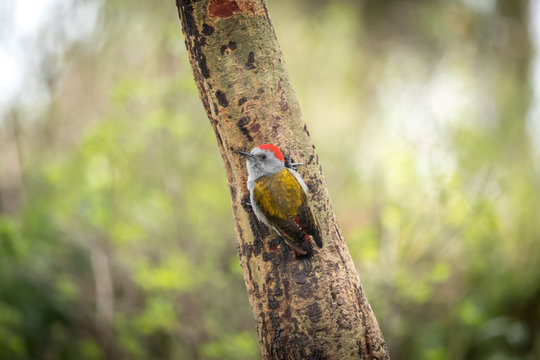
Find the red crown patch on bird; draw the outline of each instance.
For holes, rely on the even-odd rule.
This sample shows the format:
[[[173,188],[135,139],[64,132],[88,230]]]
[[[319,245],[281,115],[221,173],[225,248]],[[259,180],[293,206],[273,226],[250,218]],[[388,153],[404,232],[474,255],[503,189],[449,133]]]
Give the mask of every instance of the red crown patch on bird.
[[[262,150],[266,150],[272,152],[278,160],[284,161],[284,157],[279,147],[276,146],[272,144],[264,144],[257,147]]]

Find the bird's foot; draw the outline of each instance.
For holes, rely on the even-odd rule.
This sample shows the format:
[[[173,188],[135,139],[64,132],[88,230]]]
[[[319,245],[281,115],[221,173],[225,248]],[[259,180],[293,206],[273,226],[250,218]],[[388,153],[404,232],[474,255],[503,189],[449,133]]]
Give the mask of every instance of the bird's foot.
[[[304,163],[295,163],[291,156],[290,155],[286,155],[288,156],[285,156],[285,167],[295,170],[297,170],[297,167],[300,165],[304,165]]]

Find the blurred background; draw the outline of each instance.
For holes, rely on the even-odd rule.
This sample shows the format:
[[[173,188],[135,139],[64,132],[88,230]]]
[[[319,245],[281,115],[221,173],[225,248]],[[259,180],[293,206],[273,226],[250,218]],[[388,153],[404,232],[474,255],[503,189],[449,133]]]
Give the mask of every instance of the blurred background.
[[[195,88],[174,1],[128,0],[6,0],[0,4],[0,359],[260,359],[255,326],[235,249],[234,229],[225,174],[214,136]],[[272,0],[267,2],[285,61],[323,167],[336,214],[393,359],[539,359],[540,350],[540,1],[511,0],[372,0],[356,1]]]

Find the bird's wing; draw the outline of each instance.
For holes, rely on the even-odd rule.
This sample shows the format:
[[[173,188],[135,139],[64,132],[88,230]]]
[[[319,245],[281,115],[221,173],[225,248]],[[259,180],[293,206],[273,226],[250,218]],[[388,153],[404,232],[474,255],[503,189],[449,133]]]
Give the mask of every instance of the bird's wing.
[[[306,240],[306,234],[297,226],[295,226],[295,222],[292,219],[288,221],[280,221],[273,223],[273,226],[278,233],[282,236],[289,246],[293,248],[296,252],[303,255],[307,254],[312,255],[313,253],[313,249],[308,236]]]
[[[311,207],[307,198],[304,193],[304,200],[298,210],[298,214],[297,219],[306,233],[312,236],[315,242],[319,248],[322,248],[322,238],[319,230],[319,226],[315,217],[312,212]],[[303,181],[300,175],[293,169],[287,169],[296,179],[304,191],[307,192],[307,186]]]
[[[283,169],[281,172],[267,177],[262,177],[258,179],[254,190],[254,198],[260,210],[276,229],[296,251],[302,254],[308,253],[312,253],[312,249],[309,243],[309,235],[318,234],[318,227],[315,219],[309,207],[306,195],[302,187],[294,175],[287,169]],[[321,246],[320,235],[316,239],[314,235],[317,245]]]
[[[306,200],[299,209],[298,214],[298,220],[301,225],[306,233],[312,236],[315,242],[319,248],[322,248],[322,238],[319,231],[319,227],[316,219],[308,203],[307,198]]]

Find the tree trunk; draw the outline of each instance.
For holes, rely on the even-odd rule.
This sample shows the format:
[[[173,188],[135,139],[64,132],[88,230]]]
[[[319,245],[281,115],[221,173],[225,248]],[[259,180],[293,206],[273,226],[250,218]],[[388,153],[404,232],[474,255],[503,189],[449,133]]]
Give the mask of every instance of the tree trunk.
[[[388,352],[374,315],[366,298],[353,263],[331,207],[322,170],[284,67],[280,51],[264,0],[176,0],[179,14],[194,75],[204,107],[214,129],[226,170],[236,225],[237,248],[251,305],[255,315],[263,359],[389,359]],[[262,143],[273,143],[291,155],[295,161],[305,163],[298,170],[308,186],[311,205],[320,225],[324,246],[314,254],[311,270],[301,261],[296,260],[293,252],[278,235],[257,220],[250,206],[246,180],[245,158],[237,154],[238,150],[247,151]]]

